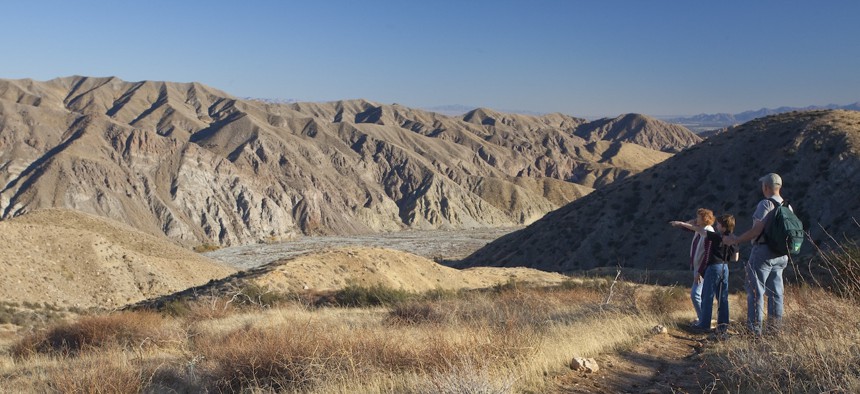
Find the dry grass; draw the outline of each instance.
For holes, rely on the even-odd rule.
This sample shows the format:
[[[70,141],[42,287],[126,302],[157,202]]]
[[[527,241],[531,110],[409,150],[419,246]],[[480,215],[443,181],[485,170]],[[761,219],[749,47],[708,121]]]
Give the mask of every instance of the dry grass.
[[[860,392],[860,293],[858,249],[854,245],[850,247],[841,247],[833,252],[821,253],[817,258],[829,276],[821,281],[832,285],[825,288],[804,284],[786,288],[786,314],[782,328],[761,338],[746,335],[718,345],[707,356],[709,367],[719,375],[726,389],[730,391],[751,391],[784,393],[795,392]]]
[[[20,391],[97,392],[348,392],[458,393],[548,392],[557,389],[550,378],[566,372],[572,356],[591,357],[628,348],[642,339],[656,323],[671,324],[690,315],[686,292],[676,287],[651,287],[607,280],[572,282],[553,288],[528,288],[513,282],[483,291],[412,296],[393,305],[361,308],[315,307],[313,303],[283,302],[273,306],[255,305],[236,307],[227,299],[211,298],[187,304],[183,315],[130,312],[85,317],[24,336],[8,349],[8,356],[0,356],[0,386]],[[814,287],[790,287],[784,331],[778,336],[755,340],[739,336],[707,348],[704,361],[726,391],[757,392],[860,391],[860,344],[860,303]],[[733,317],[742,320],[741,308],[733,308]]]
[[[124,348],[138,348],[154,345],[171,339],[170,327],[165,324],[165,319],[161,315],[151,312],[125,312],[100,316],[85,316],[72,323],[63,323],[50,328],[44,331],[38,331],[24,337],[10,349],[10,354],[16,358],[25,358],[38,354],[75,355],[83,351],[102,348],[110,346],[118,346]]]
[[[0,384],[32,391],[90,392],[193,391],[380,392],[503,392],[527,390],[543,391],[548,385],[545,375],[566,370],[569,359],[575,355],[589,356],[627,346],[645,334],[655,320],[649,312],[637,313],[632,306],[621,303],[604,304],[604,286],[571,286],[548,289],[526,288],[513,283],[489,291],[440,295],[435,293],[386,307],[361,308],[311,307],[306,304],[288,303],[269,308],[233,308],[224,300],[211,299],[188,305],[188,313],[178,316],[139,312],[86,317],[25,336],[14,345],[10,353],[14,358],[0,364]]]
[[[711,370],[717,372],[728,391],[786,392],[860,392],[860,334],[860,305],[840,298],[820,289],[802,287],[787,292],[786,297],[793,300],[793,307],[787,311],[783,326],[779,333],[761,338],[750,336],[737,336],[715,347],[706,359]]]

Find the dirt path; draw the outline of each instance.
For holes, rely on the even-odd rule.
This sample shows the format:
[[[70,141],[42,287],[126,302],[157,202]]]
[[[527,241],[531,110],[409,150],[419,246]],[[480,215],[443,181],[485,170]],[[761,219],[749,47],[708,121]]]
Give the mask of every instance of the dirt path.
[[[659,334],[650,336],[630,350],[621,353],[601,355],[595,358],[600,368],[596,373],[573,371],[554,377],[558,393],[695,393],[710,392],[714,384],[714,378],[701,367],[700,351],[707,343],[707,334],[693,334],[671,329],[667,334]]]

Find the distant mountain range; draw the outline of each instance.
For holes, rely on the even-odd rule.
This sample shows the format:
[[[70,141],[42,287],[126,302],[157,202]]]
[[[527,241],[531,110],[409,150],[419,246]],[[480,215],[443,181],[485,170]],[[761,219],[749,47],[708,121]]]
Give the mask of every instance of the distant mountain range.
[[[747,122],[754,119],[766,116],[796,111],[802,111],[832,109],[836,109],[860,111],[860,102],[855,102],[854,104],[842,105],[831,104],[823,106],[791,107],[785,106],[773,109],[765,108],[743,112],[735,114],[722,113],[712,114],[701,114],[689,117],[679,117],[663,119],[668,122],[681,125],[697,133],[709,130],[719,129]]]

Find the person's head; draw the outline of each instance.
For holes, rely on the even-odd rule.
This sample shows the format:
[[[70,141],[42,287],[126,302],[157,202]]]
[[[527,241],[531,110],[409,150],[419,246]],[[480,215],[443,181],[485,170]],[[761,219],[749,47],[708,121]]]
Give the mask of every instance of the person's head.
[[[735,228],[735,219],[733,215],[729,214],[724,214],[716,219],[717,227],[718,232],[723,233],[729,234],[733,232]]]
[[[778,174],[774,173],[769,173],[759,179],[761,185],[762,193],[767,197],[778,195],[782,185],[782,179]]]
[[[715,219],[713,211],[705,208],[699,208],[697,211],[697,216],[696,221],[698,226],[705,227],[713,224]]]

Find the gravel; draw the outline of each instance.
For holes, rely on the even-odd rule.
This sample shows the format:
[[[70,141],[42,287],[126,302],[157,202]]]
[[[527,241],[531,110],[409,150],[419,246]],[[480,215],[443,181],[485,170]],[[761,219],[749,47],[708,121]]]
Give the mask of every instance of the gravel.
[[[346,246],[362,246],[379,247],[403,251],[439,261],[462,259],[488,243],[504,235],[522,228],[501,228],[458,230],[405,231],[390,233],[350,236],[326,236],[304,237],[281,243],[247,245],[223,248],[215,251],[204,253],[204,255],[241,270],[257,267],[267,263],[311,252]]]

